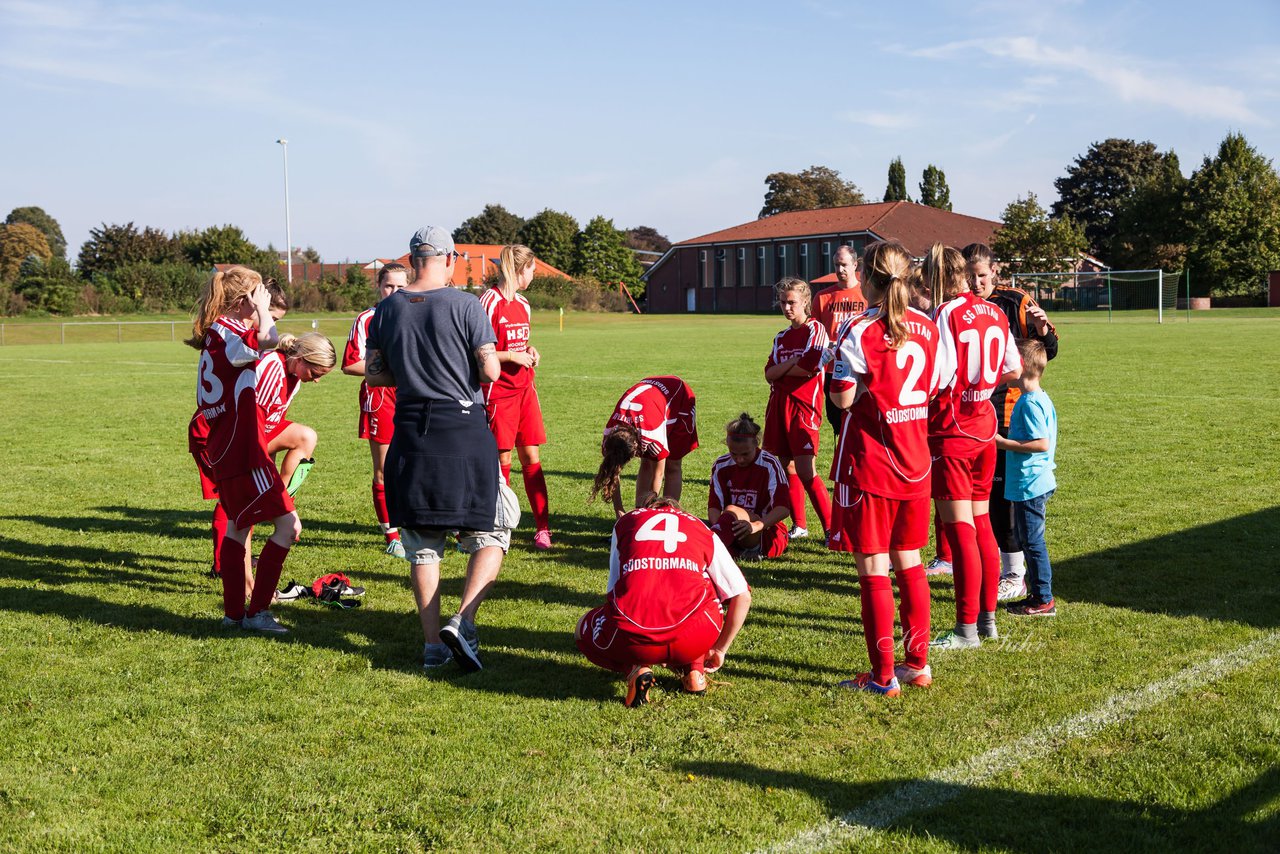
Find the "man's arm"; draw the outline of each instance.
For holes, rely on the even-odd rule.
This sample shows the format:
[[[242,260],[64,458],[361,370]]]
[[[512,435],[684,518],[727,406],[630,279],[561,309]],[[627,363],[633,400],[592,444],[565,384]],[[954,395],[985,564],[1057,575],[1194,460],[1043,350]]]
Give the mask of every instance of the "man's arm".
[[[364,364],[365,381],[371,387],[392,387],[396,385],[396,380],[385,360],[380,350],[367,349]]]
[[[474,356],[479,373],[480,383],[491,383],[497,380],[501,373],[501,364],[497,356],[495,345],[491,342],[480,346],[474,352]]]

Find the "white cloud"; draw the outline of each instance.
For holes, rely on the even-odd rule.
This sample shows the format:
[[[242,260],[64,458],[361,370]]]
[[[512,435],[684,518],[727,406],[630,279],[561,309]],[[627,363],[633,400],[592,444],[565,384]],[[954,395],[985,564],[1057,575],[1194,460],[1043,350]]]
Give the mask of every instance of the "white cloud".
[[[849,111],[841,114],[841,118],[848,122],[859,124],[882,130],[901,130],[915,126],[919,123],[917,117],[908,113],[896,113],[873,111]]]

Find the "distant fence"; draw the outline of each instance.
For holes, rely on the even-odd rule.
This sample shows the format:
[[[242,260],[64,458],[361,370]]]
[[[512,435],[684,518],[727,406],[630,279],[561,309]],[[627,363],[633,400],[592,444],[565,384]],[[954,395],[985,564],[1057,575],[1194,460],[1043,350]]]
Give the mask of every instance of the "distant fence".
[[[0,323],[0,346],[105,343],[178,342],[189,336],[192,321],[184,319],[169,321],[72,321],[52,323]],[[336,347],[340,350],[345,342],[354,318],[301,318],[286,317],[278,324],[282,330],[297,334],[306,331],[316,330],[333,339]]]

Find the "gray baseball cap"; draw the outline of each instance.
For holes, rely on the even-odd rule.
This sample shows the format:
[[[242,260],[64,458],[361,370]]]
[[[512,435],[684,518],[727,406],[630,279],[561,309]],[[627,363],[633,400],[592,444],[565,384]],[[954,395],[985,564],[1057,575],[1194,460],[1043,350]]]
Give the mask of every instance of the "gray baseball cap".
[[[449,254],[455,252],[455,246],[451,233],[438,226],[426,226],[418,230],[412,237],[409,244],[410,252],[414,257],[430,257]]]

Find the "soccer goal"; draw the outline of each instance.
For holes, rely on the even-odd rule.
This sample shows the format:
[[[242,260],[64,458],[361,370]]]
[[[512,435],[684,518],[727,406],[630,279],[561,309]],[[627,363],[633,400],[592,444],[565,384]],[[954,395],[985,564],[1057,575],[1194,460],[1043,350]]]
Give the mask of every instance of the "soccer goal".
[[[1011,278],[1013,285],[1029,293],[1040,303],[1051,310],[1107,311],[1110,319],[1118,311],[1152,312],[1158,324],[1173,317],[1178,305],[1181,276],[1158,270],[1105,270],[1101,271],[1012,273]]]

